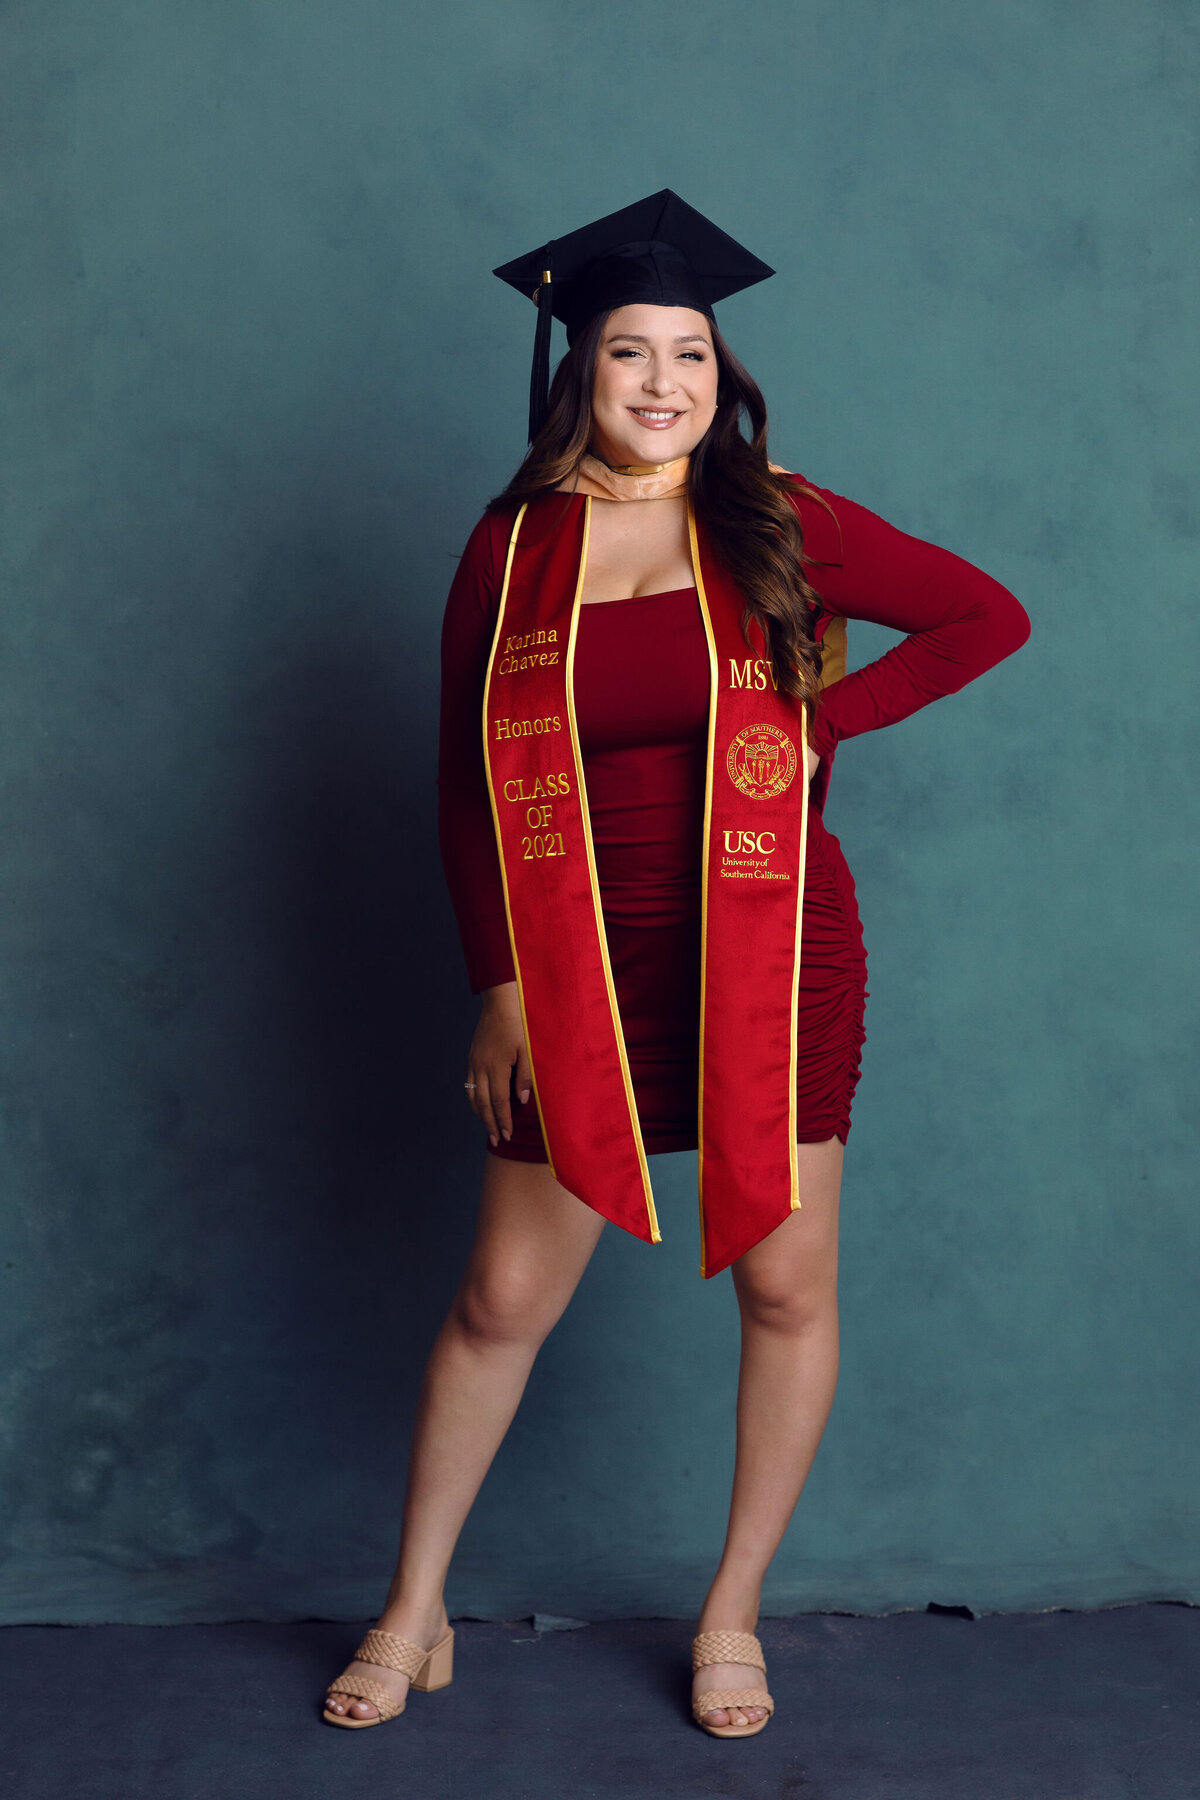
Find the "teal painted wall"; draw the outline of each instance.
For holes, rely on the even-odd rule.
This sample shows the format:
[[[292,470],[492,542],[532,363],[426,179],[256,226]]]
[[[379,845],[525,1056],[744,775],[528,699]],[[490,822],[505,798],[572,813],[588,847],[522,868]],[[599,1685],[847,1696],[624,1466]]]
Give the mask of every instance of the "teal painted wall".
[[[779,277],[724,306],[723,328],[768,391],[777,458],[973,559],[1015,589],[1034,619],[1030,646],[963,694],[840,752],[828,814],[855,870],[871,962],[868,1037],[844,1184],[844,1365],[832,1422],[767,1594],[768,1612],[965,1602],[986,1610],[1200,1595],[1195,1296],[1195,889],[1197,8],[1170,0],[1028,0],[569,6],[541,0],[211,0],[206,4],[9,0],[0,17],[9,117],[3,209],[2,1007],[4,1615],[9,1620],[171,1620],[372,1614],[390,1570],[414,1381],[469,1239],[482,1153],[458,1083],[473,1017],[433,835],[437,645],[444,593],[469,526],[520,456],[532,314],[488,274],[493,263],[664,184],[673,186],[779,267]],[[693,1157],[655,1159],[666,1242],[655,1251],[611,1232],[546,1354],[464,1539],[450,1598],[455,1613],[690,1614],[719,1552],[731,1465],[736,1320],[728,1278],[698,1280]],[[858,629],[856,661],[893,640]]]

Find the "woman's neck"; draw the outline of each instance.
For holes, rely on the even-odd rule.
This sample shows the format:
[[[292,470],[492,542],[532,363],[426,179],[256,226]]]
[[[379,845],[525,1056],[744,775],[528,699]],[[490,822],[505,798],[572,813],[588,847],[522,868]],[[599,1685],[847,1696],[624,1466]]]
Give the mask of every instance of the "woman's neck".
[[[589,452],[584,455],[577,469],[571,491],[601,498],[620,500],[645,500],[679,496],[687,493],[690,456],[684,455],[661,464],[612,466]]]

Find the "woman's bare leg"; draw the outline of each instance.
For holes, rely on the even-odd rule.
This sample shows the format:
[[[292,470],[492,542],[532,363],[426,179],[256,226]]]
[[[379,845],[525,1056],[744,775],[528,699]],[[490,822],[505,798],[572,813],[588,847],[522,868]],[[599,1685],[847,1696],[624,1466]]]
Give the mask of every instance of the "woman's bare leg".
[[[540,1346],[566,1308],[599,1238],[605,1221],[553,1179],[546,1164],[512,1162],[486,1154],[480,1212],[473,1246],[458,1290],[426,1364],[411,1445],[398,1561],[379,1626],[430,1648],[446,1631],[443,1589],[455,1544],[485,1475],[515,1413]],[[354,1662],[352,1669],[392,1688],[398,1699],[407,1691],[407,1677]],[[329,1706],[361,1719],[378,1710],[368,1702],[334,1696]]]
[[[838,1373],[837,1240],[843,1146],[836,1137],[824,1143],[798,1145],[801,1208],[732,1266],[741,1316],[742,1342],[737,1409],[737,1451],[729,1525],[721,1562],[700,1615],[699,1630],[755,1631],[764,1576],[787,1527],[818,1448],[832,1403]],[[742,1665],[710,1665],[696,1673],[694,1690],[761,1686],[762,1673]],[[709,1712],[707,1722],[717,1725],[761,1719],[764,1708],[747,1707]]]

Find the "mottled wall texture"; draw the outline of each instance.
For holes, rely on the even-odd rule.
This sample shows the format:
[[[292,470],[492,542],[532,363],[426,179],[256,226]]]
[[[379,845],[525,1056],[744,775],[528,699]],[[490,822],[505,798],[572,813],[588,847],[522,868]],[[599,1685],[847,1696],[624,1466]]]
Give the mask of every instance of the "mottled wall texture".
[[[416,1377],[470,1237],[483,1149],[460,1086],[473,1014],[434,838],[438,633],[446,588],[469,527],[520,457],[533,312],[488,273],[494,263],[665,184],[678,189],[780,270],[724,307],[722,325],[769,395],[775,458],[984,566],[1018,593],[1034,621],[1029,646],[968,690],[840,753],[827,815],[855,870],[871,963],[868,1038],[845,1174],[842,1379],[829,1430],[766,1595],[766,1610],[1083,1606],[1163,1596],[1200,1601],[1194,1104],[1197,582],[1197,8],[1187,0],[770,0],[576,6],[561,0],[59,0],[0,9],[6,112],[2,280],[2,1108],[4,1618],[75,1621],[370,1615],[390,1571]],[[666,1241],[653,1249],[611,1231],[543,1359],[464,1538],[449,1597],[454,1613],[690,1614],[719,1552],[730,1475],[737,1330],[730,1279],[699,1280],[693,1155],[653,1161]],[[895,640],[856,628],[857,663]]]

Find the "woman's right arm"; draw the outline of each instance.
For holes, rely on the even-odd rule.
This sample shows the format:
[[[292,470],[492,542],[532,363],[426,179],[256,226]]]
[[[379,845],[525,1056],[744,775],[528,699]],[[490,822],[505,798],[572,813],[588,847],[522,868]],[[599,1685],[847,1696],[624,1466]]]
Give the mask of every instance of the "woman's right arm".
[[[477,1085],[467,1095],[494,1142],[511,1135],[510,1082],[514,1065],[521,1102],[528,1100],[531,1080],[524,1040],[482,745],[483,688],[497,614],[508,527],[503,516],[485,515],[472,532],[452,583],[445,610],[441,639],[441,701],[437,779],[439,842],[443,866],[459,930],[471,991],[481,995],[481,1014],[468,1057],[468,1079]]]

